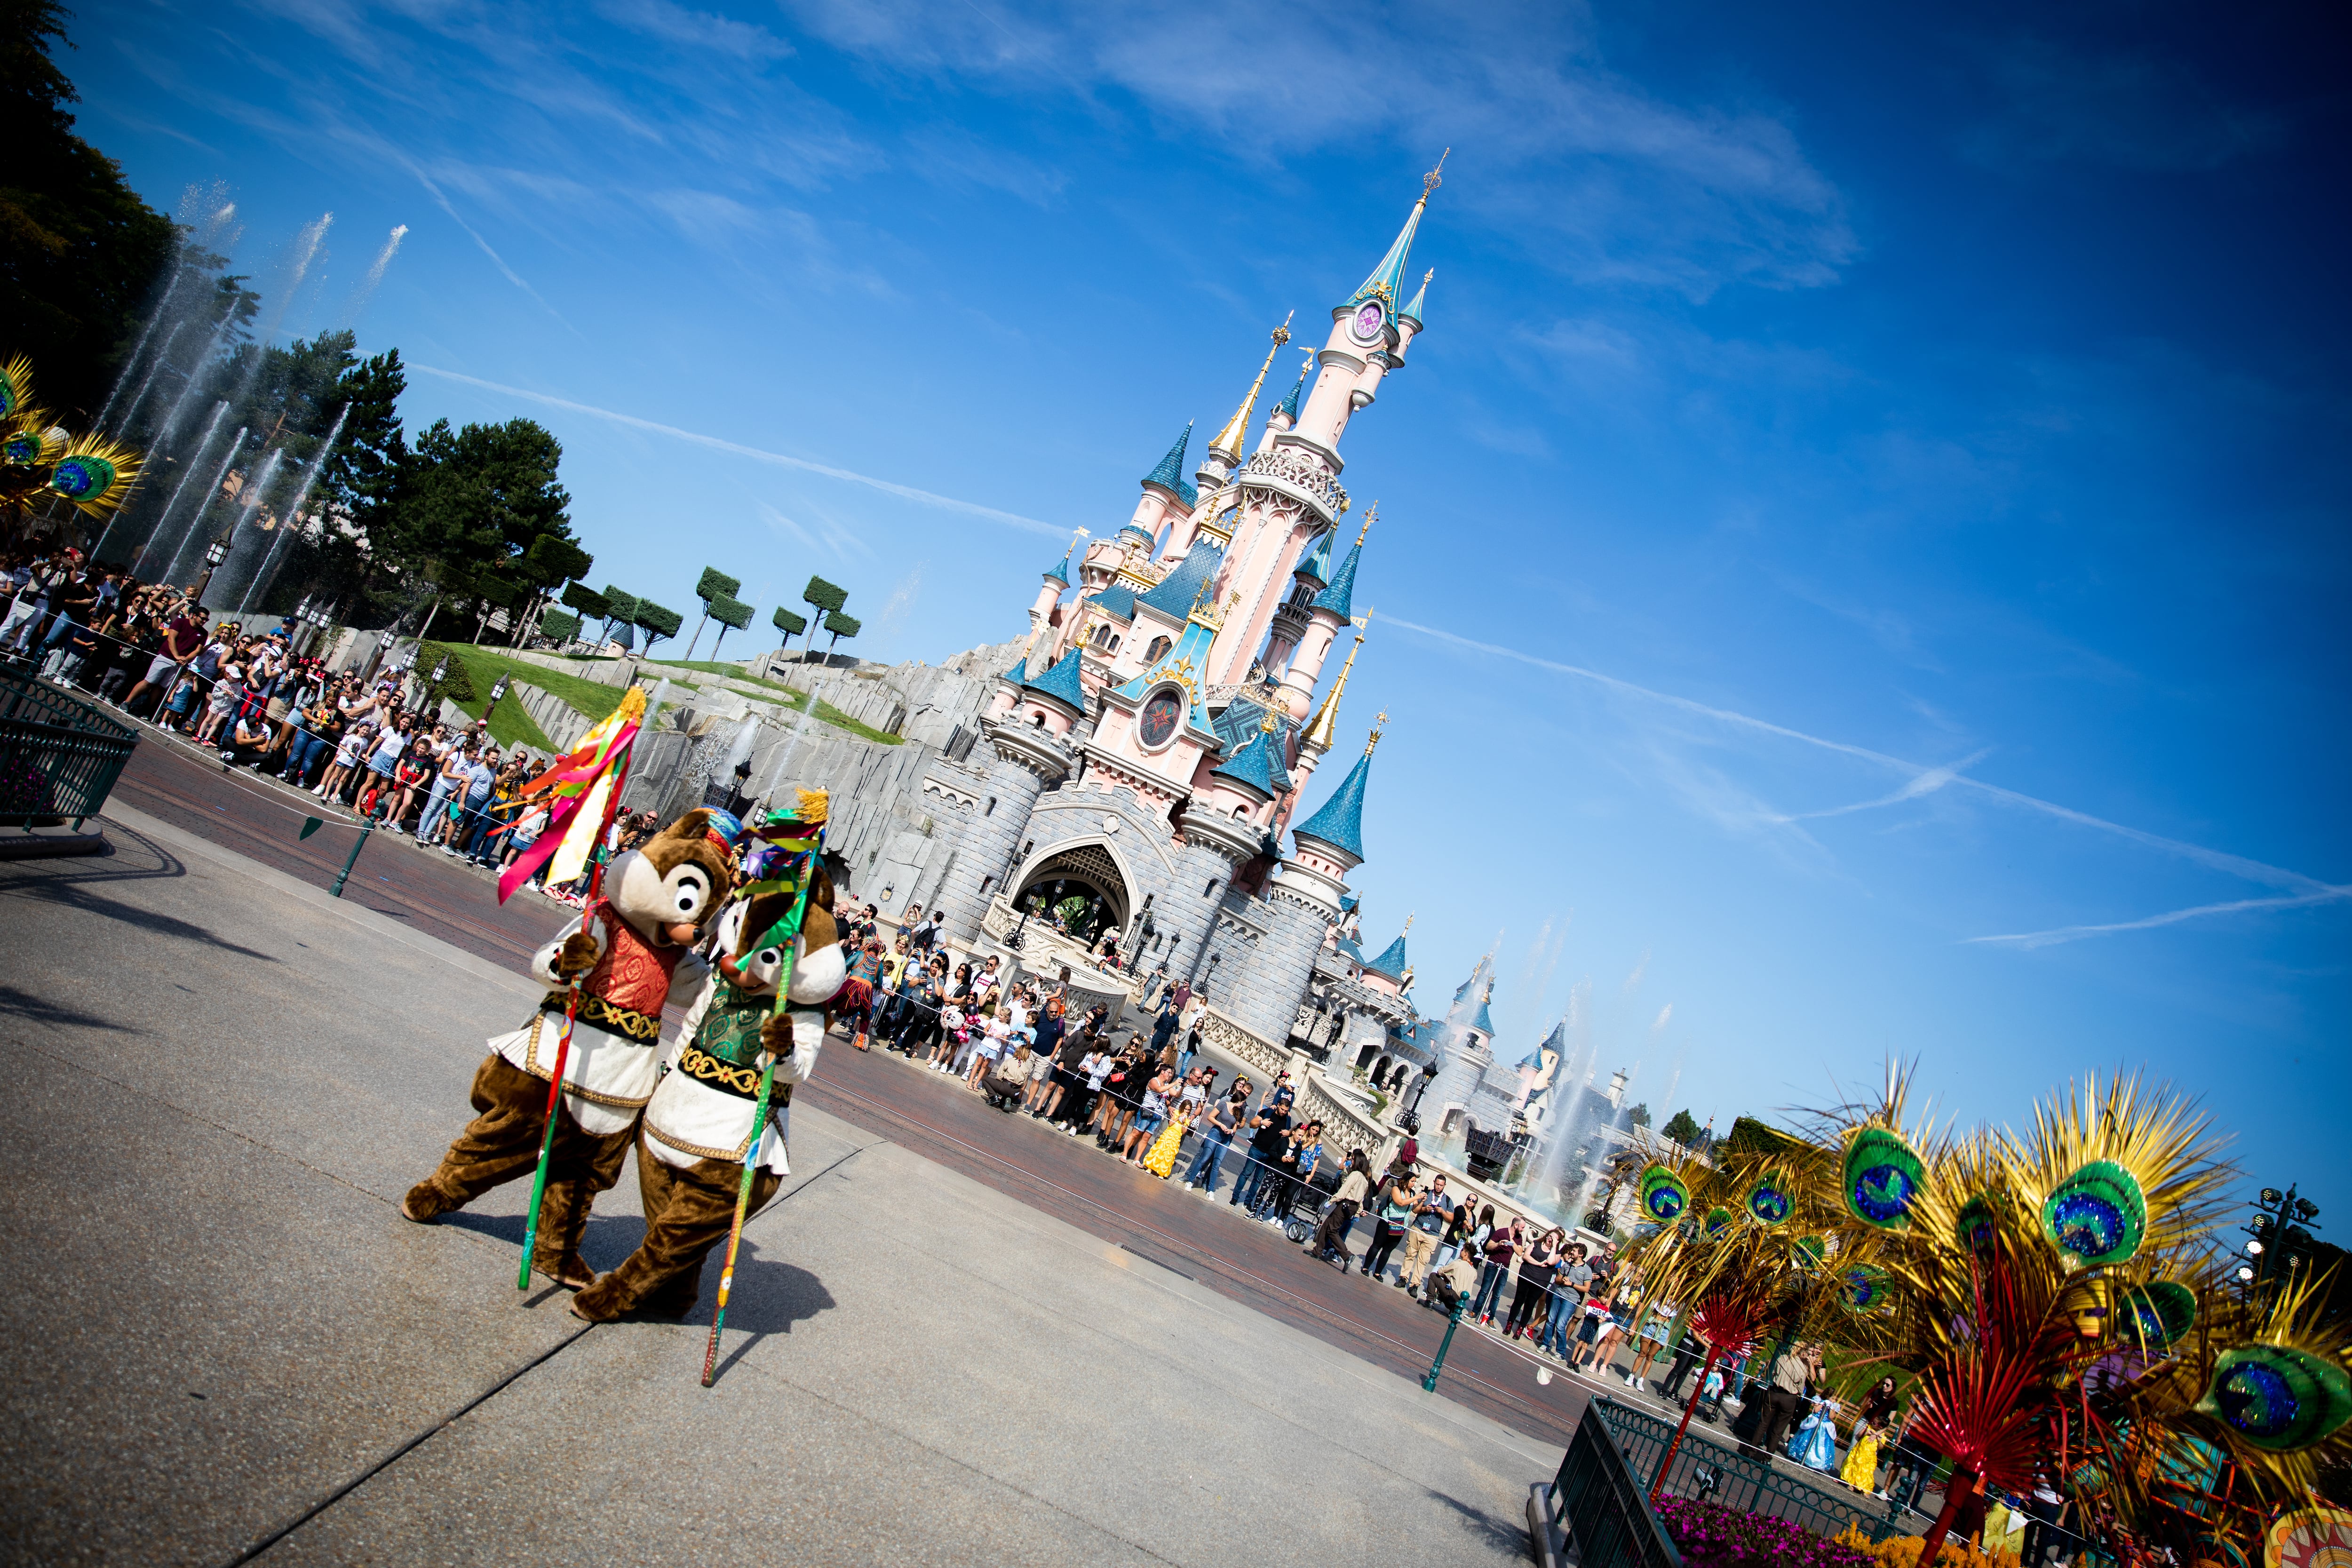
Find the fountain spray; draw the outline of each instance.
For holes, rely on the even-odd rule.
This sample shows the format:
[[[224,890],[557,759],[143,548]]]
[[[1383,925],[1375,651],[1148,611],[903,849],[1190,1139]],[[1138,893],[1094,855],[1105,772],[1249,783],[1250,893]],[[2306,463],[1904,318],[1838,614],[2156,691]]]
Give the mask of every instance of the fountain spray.
[[[169,584],[176,575],[179,562],[188,542],[197,531],[205,510],[210,504],[210,497],[216,495],[248,432],[248,427],[240,426],[215,474],[208,489],[199,502],[187,531],[175,548],[166,570],[159,581]]]

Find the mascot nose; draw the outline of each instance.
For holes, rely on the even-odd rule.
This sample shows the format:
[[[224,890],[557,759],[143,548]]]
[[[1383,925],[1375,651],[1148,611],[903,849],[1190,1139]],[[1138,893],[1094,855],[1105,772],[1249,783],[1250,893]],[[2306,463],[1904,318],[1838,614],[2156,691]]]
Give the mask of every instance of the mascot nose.
[[[695,940],[698,928],[691,923],[680,923],[666,927],[666,933],[672,943],[678,945],[687,945]]]

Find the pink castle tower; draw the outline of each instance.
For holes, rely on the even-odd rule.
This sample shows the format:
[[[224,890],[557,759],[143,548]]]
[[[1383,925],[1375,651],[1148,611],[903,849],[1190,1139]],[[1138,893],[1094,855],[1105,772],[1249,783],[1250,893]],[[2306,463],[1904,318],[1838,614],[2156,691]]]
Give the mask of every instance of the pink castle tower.
[[[1339,482],[1341,437],[1421,333],[1428,276],[1411,301],[1402,298],[1411,248],[1439,174],[1433,170],[1393,244],[1360,287],[1332,310],[1328,338],[1249,443],[1259,399],[1290,331],[1281,326],[1233,415],[1211,438],[1189,481],[1183,474],[1195,428],[1189,424],[1143,479],[1130,518],[1106,537],[1079,536],[1040,582],[1022,656],[1000,677],[982,727],[987,744],[962,762],[935,761],[923,783],[947,811],[953,848],[930,898],[958,944],[987,945],[1027,914],[1085,908],[1079,940],[1114,942],[1130,970],[1191,979],[1224,1025],[1279,1052],[1319,955],[1351,900],[1345,879],[1364,858],[1358,836],[1372,746],[1283,847],[1316,765],[1339,743],[1338,712],[1363,633],[1351,601],[1375,508],[1367,508],[1350,544],[1338,533],[1352,503]],[[1355,642],[1318,706],[1327,656],[1351,623]]]

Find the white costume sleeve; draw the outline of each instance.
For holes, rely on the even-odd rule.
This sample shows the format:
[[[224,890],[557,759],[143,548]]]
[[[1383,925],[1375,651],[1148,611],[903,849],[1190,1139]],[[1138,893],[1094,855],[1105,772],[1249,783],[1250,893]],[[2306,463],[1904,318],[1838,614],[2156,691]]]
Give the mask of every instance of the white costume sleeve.
[[[582,929],[578,921],[569,921],[554,937],[535,952],[529,966],[530,973],[553,987],[562,988],[569,983],[558,975],[553,967],[554,960],[570,936]],[[604,939],[599,928],[602,924],[601,920],[589,921],[592,931],[598,941],[600,955]]]
[[[687,1045],[694,1039],[717,989],[715,973],[708,978],[678,1026],[673,1032],[663,1059],[665,1069],[674,1065]]]

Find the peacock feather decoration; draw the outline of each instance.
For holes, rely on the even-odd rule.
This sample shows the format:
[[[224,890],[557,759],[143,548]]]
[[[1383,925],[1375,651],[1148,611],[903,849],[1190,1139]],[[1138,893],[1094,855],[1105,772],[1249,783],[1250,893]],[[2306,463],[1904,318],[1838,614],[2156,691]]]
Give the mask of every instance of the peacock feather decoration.
[[[32,364],[19,354],[0,363],[0,507],[19,517],[37,505],[65,501],[87,517],[102,518],[119,508],[135,483],[141,468],[141,455],[134,449],[94,434],[77,437],[56,424],[36,397]]]

